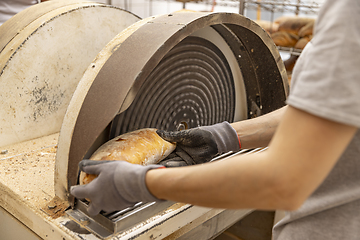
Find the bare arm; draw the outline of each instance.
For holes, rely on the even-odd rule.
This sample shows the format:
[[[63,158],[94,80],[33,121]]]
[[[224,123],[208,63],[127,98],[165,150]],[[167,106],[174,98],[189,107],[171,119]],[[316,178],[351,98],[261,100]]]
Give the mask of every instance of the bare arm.
[[[230,124],[237,132],[240,138],[241,145],[243,149],[250,149],[260,147],[266,147],[269,143],[274,134],[277,127],[287,107],[286,106],[265,115],[259,116],[259,117],[234,123]]]
[[[305,200],[322,182],[328,174],[356,132],[357,128],[323,119],[289,106],[285,111],[281,122],[269,146],[268,150],[258,154],[239,156],[223,161],[181,168],[150,170],[146,176],[146,183],[151,193],[161,199],[165,199],[209,207],[226,208],[286,209],[291,210],[298,208]]]

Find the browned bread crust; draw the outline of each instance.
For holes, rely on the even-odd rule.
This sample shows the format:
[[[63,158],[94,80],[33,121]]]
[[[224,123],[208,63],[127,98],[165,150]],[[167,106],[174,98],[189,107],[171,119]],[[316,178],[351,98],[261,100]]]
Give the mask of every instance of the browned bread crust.
[[[295,45],[294,48],[299,49],[304,49],[307,44],[311,39],[311,36],[306,36],[300,39],[299,40]]]
[[[302,28],[308,24],[313,24],[315,20],[315,19],[310,18],[296,17],[288,17],[288,18],[279,23],[279,31],[282,31],[298,35],[301,28]]]
[[[290,33],[282,31],[280,31],[272,34],[271,37],[276,45],[278,46],[287,47],[294,47],[295,45],[299,39],[299,38],[297,35]]]
[[[90,158],[90,160],[123,160],[135,164],[144,165],[155,164],[170,154],[175,149],[176,145],[173,143],[168,142],[164,140],[156,133],[156,129],[147,128],[123,134],[105,143],[98,149],[94,153]],[[79,181],[81,185],[89,183],[96,178],[96,175],[92,175],[81,172],[80,175]]]

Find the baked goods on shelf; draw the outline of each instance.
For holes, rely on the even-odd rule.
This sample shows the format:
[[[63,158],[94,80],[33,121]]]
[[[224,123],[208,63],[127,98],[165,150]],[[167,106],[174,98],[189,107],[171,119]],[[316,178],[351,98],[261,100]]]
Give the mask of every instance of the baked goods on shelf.
[[[311,21],[313,22],[310,22],[301,28],[298,33],[299,37],[302,38],[308,36],[312,36],[313,34],[313,30],[315,21]]]
[[[313,34],[313,30],[315,19],[311,18],[295,16],[283,16],[276,19],[272,23],[267,21],[258,20],[254,21],[257,22],[261,26],[262,26],[264,30],[268,32],[277,46],[284,47],[303,49],[306,45],[311,39]],[[270,28],[269,26],[275,26]]]
[[[299,49],[304,49],[308,42],[311,40],[312,36],[312,35],[310,36],[306,36],[299,39],[295,45],[294,48]]]
[[[296,16],[291,16],[293,17],[288,17],[284,19],[280,22],[278,21],[279,26],[278,30],[280,31],[284,31],[289,33],[293,33],[294,34],[299,35],[299,31],[304,27],[310,24],[310,25],[314,23],[315,19],[309,18],[300,17]]]
[[[273,33],[271,36],[274,42],[277,46],[288,47],[294,47],[298,41],[299,39],[299,37],[297,35],[283,31],[280,31]]]

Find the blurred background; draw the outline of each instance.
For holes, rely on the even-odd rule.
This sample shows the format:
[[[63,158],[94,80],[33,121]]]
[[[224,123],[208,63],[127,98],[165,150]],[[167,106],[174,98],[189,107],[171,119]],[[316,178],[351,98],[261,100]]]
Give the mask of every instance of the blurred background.
[[[239,13],[253,20],[266,30],[278,48],[285,65],[290,83],[291,83],[292,70],[302,50],[313,37],[313,29],[315,20],[321,6],[326,0],[92,0],[116,6],[129,11],[137,15],[142,18],[162,14],[166,14],[177,11],[223,12]]]
[[[115,5],[132,12],[143,18],[154,15],[160,14],[164,14],[184,9],[197,11],[232,12],[240,13],[241,7],[245,8],[243,14],[253,20],[258,19],[271,21],[283,15],[294,15],[315,17],[319,7],[325,0],[196,0],[198,1],[190,0],[92,0],[95,1]]]

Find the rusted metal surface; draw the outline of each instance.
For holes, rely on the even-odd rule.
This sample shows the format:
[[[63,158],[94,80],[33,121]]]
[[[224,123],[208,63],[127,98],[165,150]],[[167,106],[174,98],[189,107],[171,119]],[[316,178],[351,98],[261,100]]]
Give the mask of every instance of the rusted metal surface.
[[[64,201],[59,198],[55,196],[52,200],[44,205],[44,206],[40,209],[53,219],[55,219],[57,218],[65,215],[65,212],[68,208],[70,206],[68,202],[66,201]]]
[[[250,20],[238,14],[222,13],[184,13],[171,14],[148,18],[126,30],[114,41],[108,46],[106,52],[100,53],[92,69],[88,69],[80,83],[81,92],[75,93],[68,111],[69,115],[65,117],[63,126],[59,141],[59,149],[56,166],[64,164],[56,170],[59,178],[56,184],[56,193],[60,198],[72,200],[68,193],[69,186],[77,184],[78,162],[83,159],[89,149],[116,115],[126,110],[132,102],[143,84],[153,70],[170,50],[185,38],[200,29],[210,26],[218,30],[219,34],[228,42],[238,60],[239,67],[246,76],[245,82],[247,94],[249,93],[248,102],[249,118],[265,113],[283,106],[288,92],[286,72],[279,54],[271,39],[260,27]],[[235,50],[236,46],[240,46],[240,50]],[[232,46],[236,41],[238,45]],[[101,56],[106,56],[101,61]]]

